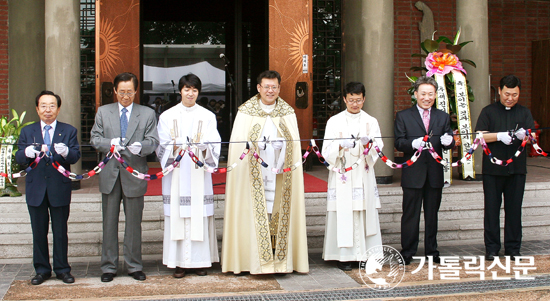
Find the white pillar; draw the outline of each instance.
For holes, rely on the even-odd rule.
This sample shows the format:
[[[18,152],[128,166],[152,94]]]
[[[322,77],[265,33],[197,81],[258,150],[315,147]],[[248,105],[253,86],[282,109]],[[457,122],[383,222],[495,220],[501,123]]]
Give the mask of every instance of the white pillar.
[[[79,21],[80,4],[78,0],[45,0],[45,48],[46,89],[52,91],[60,96],[62,100],[62,105],[58,120],[72,125],[78,130],[80,142],[81,119],[80,104],[80,37],[79,32],[80,28]],[[77,173],[81,173],[81,160],[71,167],[73,172]]]
[[[363,109],[369,114],[377,118],[380,125],[382,137],[393,137],[394,119],[394,11],[393,0],[357,0],[344,1],[344,9],[343,36],[345,57],[343,85],[351,81],[361,81],[366,87],[366,99]],[[393,170],[382,163],[377,163],[375,167],[376,176],[382,183],[392,183]],[[394,153],[394,138],[384,139],[384,154],[393,161]]]
[[[459,53],[460,58],[470,59],[476,63],[477,69],[467,64],[463,64],[467,72],[467,78],[473,90],[475,98],[474,102],[470,103],[470,109],[472,125],[472,130],[474,130],[481,110],[490,103],[489,57],[488,5],[488,0],[457,0],[456,4],[457,12],[457,27],[461,28],[460,42],[465,41],[474,41],[465,46]],[[482,160],[482,151],[479,147],[474,156],[476,175],[481,174]]]

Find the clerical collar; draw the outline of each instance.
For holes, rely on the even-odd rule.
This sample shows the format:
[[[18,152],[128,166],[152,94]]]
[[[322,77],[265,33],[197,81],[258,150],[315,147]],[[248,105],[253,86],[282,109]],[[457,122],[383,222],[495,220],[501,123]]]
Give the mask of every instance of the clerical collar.
[[[195,110],[198,106],[196,103],[191,107],[188,107],[184,106],[181,102],[178,104],[182,106],[180,107],[182,107],[184,111],[190,112]]]
[[[276,106],[276,101],[275,103],[271,105],[267,105],[262,102],[260,98],[259,103],[259,104],[261,108],[265,113],[269,114],[274,110]]]
[[[499,105],[505,109],[503,110],[512,110],[513,107],[514,109],[515,105],[512,107],[507,107],[504,105],[499,101],[498,103],[497,101],[498,105]]]
[[[362,112],[355,113],[355,114],[350,112],[346,110],[347,111],[343,111],[345,112],[345,116],[348,117],[355,119],[355,118],[359,118],[361,114],[360,113]]]

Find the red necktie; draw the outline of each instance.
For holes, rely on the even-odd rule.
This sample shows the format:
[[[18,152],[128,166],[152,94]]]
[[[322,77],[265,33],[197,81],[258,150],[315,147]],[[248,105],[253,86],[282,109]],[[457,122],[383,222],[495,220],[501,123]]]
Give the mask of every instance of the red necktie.
[[[428,109],[424,109],[423,116],[423,121],[426,131],[426,133],[428,133],[430,118],[429,112],[430,113]]]

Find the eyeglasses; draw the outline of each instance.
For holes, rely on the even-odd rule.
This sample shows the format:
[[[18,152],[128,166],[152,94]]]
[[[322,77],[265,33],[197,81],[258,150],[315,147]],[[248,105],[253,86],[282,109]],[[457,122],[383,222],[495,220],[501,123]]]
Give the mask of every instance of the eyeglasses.
[[[274,86],[261,86],[263,90],[264,89],[266,91],[272,90],[275,91],[280,87]]]
[[[55,110],[58,107],[55,105],[51,105],[47,106],[45,105],[41,105],[39,106],[40,110],[45,111],[49,109],[51,111]]]
[[[346,99],[346,102],[350,104],[359,104],[365,101],[363,100],[365,99],[350,100]]]
[[[119,96],[124,97],[126,96],[131,97],[137,93],[135,92],[129,92],[125,93],[121,92],[116,92]]]

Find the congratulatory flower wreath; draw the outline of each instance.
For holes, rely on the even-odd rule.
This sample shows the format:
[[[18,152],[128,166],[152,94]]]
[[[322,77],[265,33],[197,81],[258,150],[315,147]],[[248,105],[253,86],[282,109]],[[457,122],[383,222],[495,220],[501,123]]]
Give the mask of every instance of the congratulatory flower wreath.
[[[458,43],[460,36],[460,28],[452,42],[448,37],[441,36],[436,40],[434,39],[435,31],[431,39],[427,39],[421,43],[421,48],[426,53],[416,54],[412,54],[412,57],[420,57],[425,59],[423,67],[413,67],[409,69],[415,71],[426,72],[426,76],[430,77],[434,77],[438,84],[436,105],[437,103],[437,108],[447,113],[451,116],[451,126],[455,133],[456,145],[460,147],[460,153],[464,156],[472,145],[473,141],[471,121],[470,116],[469,103],[475,100],[473,91],[464,75],[467,73],[462,64],[465,63],[477,67],[473,61],[466,59],[459,59],[457,53],[466,45],[472,41]],[[462,174],[464,179],[475,179],[475,174],[473,164],[473,157],[466,164],[462,165]],[[445,168],[445,183],[451,184],[451,173],[449,168]],[[411,96],[411,102],[415,105],[417,101],[414,95],[414,84],[407,91]],[[449,162],[453,161],[451,151],[444,151],[443,158]],[[419,77],[406,75],[409,81],[413,84]]]

